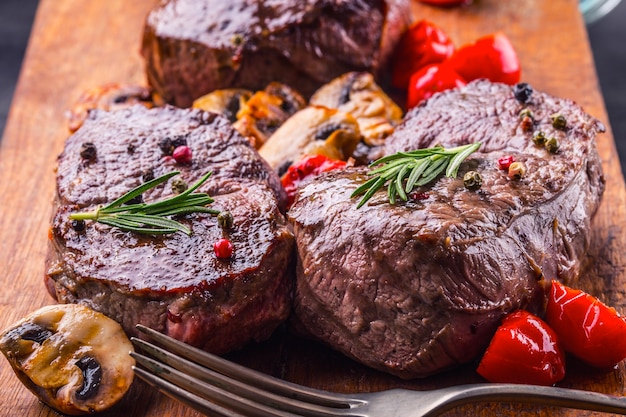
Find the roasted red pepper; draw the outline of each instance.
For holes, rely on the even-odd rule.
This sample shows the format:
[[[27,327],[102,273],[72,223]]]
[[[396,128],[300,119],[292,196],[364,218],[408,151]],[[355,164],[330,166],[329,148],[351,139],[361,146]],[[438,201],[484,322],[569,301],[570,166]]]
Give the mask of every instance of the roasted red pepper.
[[[480,38],[473,43],[465,45],[458,49],[449,59],[450,64],[455,71],[468,82],[477,79],[486,78],[494,82],[500,82],[512,85],[519,82],[521,74],[521,68],[517,54],[513,46],[507,37],[503,33],[497,32]]]
[[[452,42],[444,31],[429,21],[422,20],[413,24],[404,34],[395,50],[392,62],[392,85],[398,88],[406,88],[412,74],[427,65],[444,61],[453,54],[455,48]]]
[[[428,65],[412,75],[410,79],[407,95],[407,110],[419,104],[424,100],[430,98],[434,93],[457,87],[464,86],[466,83],[451,67],[445,63]]]
[[[288,206],[292,206],[296,192],[299,186],[305,179],[319,174],[326,171],[343,168],[347,165],[345,161],[335,160],[322,155],[306,155],[298,162],[290,166],[285,174],[281,177],[281,182],[288,196]]]
[[[611,367],[618,363],[626,357],[626,321],[614,309],[607,306],[596,298],[580,290],[572,289],[556,281],[552,282],[546,313],[546,320],[553,329],[557,332],[565,350],[570,353],[593,366],[604,368]]]
[[[497,330],[476,371],[490,382],[522,383],[542,385],[552,385],[565,377],[565,354],[559,343],[558,336],[543,320],[524,310],[519,310],[507,316]]]

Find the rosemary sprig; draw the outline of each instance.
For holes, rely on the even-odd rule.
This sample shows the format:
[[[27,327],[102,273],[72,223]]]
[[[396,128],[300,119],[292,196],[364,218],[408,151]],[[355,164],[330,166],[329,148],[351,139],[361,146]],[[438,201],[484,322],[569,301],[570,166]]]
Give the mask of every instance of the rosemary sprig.
[[[180,173],[177,170],[147,182],[133,189],[106,206],[90,212],[70,213],[70,219],[80,221],[91,220],[127,231],[146,234],[164,234],[180,232],[190,235],[191,231],[187,226],[167,217],[195,213],[201,213],[220,214],[218,210],[211,209],[206,206],[214,201],[207,193],[193,193],[210,177],[211,171],[205,175],[187,190],[175,196],[152,203],[142,203],[123,205],[145,192],[167,181]]]
[[[379,166],[370,170],[367,175],[374,176],[356,189],[352,194],[352,198],[363,195],[356,208],[361,207],[380,189],[386,185],[389,202],[395,204],[397,196],[407,202],[407,195],[417,186],[422,186],[431,182],[444,171],[447,177],[456,177],[461,163],[471,154],[480,148],[481,142],[446,149],[442,146],[438,146],[405,152],[400,152],[383,157],[371,163],[369,168]]]

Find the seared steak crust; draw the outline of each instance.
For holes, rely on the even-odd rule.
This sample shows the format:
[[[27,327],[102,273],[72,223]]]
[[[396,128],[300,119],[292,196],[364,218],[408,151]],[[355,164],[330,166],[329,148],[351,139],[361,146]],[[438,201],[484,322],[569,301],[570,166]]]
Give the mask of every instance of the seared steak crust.
[[[185,110],[167,106],[148,110],[141,105],[114,112],[96,111],[75,134],[68,139],[59,160],[57,175],[57,200],[52,226],[47,275],[48,288],[59,301],[84,303],[120,322],[129,334],[135,334],[134,324],[141,323],[202,348],[220,353],[239,347],[250,341],[265,339],[290,312],[292,286],[290,272],[293,250],[293,237],[281,212],[286,198],[276,175],[242,136],[233,129],[224,117],[198,110]],[[146,236],[87,221],[84,230],[74,228],[68,216],[73,211],[94,209],[111,201],[147,180],[172,171],[182,172],[175,179],[181,178],[190,185],[210,170],[213,174],[199,190],[215,197],[213,208],[232,213],[235,225],[227,231],[219,227],[215,216],[207,214],[192,214],[179,219],[192,229],[191,237],[180,233],[161,236]],[[192,164],[178,164],[167,154],[167,140],[176,144],[184,144],[192,150]],[[224,236],[233,243],[234,253],[231,259],[217,259],[213,251],[213,243]],[[142,199],[147,202],[159,200],[173,193],[171,181],[145,193]],[[91,142],[97,151],[92,159],[81,158],[81,146]]]
[[[475,359],[485,349],[503,314],[522,308],[538,312],[542,308],[544,283],[556,279],[567,282],[577,276],[590,238],[590,221],[599,204],[604,188],[604,180],[594,136],[605,128],[573,102],[535,92],[527,104],[518,103],[510,86],[478,81],[460,89],[442,93],[410,112],[387,142],[387,154],[441,144],[448,147],[481,141],[483,146],[462,165],[457,179],[439,178],[434,184],[419,189],[412,200],[391,205],[381,190],[360,210],[350,195],[367,177],[365,168],[346,169],[318,177],[302,189],[287,216],[294,227],[298,252],[295,310],[300,328],[362,363],[404,378],[423,377]],[[498,159],[509,154],[526,165],[527,173],[520,180],[512,179],[498,165]],[[555,154],[532,142],[534,130],[559,139],[560,147]],[[483,178],[482,187],[474,192],[463,187],[463,174],[469,170],[477,170]],[[550,115],[561,113],[568,122],[564,131],[553,127]],[[533,112],[535,122],[531,127],[518,116],[525,107]]]
[[[270,1],[251,0],[166,0],[160,2],[147,17],[143,38],[142,49],[148,81],[167,102],[184,107],[190,106],[193,100],[216,89],[234,87],[262,90],[270,82],[277,81],[293,86],[305,95],[309,95],[321,85],[344,73],[351,71],[365,71],[377,73],[385,66],[395,44],[409,23],[410,9],[408,0],[290,0]]]

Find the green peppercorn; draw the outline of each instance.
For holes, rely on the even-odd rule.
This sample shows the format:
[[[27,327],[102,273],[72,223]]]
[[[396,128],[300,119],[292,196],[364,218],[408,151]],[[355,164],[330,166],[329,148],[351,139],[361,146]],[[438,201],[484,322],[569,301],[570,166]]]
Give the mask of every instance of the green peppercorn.
[[[509,166],[508,173],[508,177],[512,179],[518,180],[525,176],[526,172],[526,168],[524,164],[521,162],[514,162]]]
[[[223,211],[218,214],[217,218],[218,224],[223,230],[228,230],[232,228],[234,220],[232,214],[228,211]]]
[[[559,150],[560,145],[557,139],[553,137],[552,137],[545,142],[545,146],[547,150],[551,153],[555,153]]]
[[[525,108],[520,111],[519,116],[520,119],[524,119],[525,117],[529,117],[534,120],[534,116],[531,110],[527,108]]]
[[[544,145],[547,139],[545,133],[542,131],[536,131],[533,135],[533,142],[537,145]]]
[[[565,118],[562,114],[559,113],[555,113],[550,116],[551,120],[552,120],[552,124],[555,129],[563,130],[567,127],[567,122]]]
[[[183,180],[178,178],[174,178],[176,179],[173,179],[171,185],[172,189],[175,194],[180,194],[187,190],[188,188],[188,184]]]
[[[474,171],[468,171],[464,176],[463,181],[464,185],[467,189],[474,190],[480,188],[482,184],[482,178],[480,174],[478,172]]]

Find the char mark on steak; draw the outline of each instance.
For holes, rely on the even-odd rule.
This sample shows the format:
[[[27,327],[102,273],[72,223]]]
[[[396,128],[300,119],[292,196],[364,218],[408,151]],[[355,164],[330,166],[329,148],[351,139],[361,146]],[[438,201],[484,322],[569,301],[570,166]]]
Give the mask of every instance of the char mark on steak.
[[[378,74],[386,67],[394,46],[410,22],[410,6],[408,0],[285,0],[278,1],[245,0],[168,0],[159,3],[148,15],[144,31],[141,51],[144,58],[148,81],[167,102],[183,107],[190,106],[193,100],[216,89],[235,87],[261,91],[269,82],[277,81],[293,86],[307,96],[323,84],[344,73],[351,71],[366,71]]]
[[[525,105],[516,100],[511,86],[480,81],[438,95],[408,113],[404,121],[386,141],[387,154],[442,144],[445,148],[482,141],[482,148],[462,164],[457,178],[440,178],[434,183],[417,190],[417,198],[391,205],[381,190],[360,210],[350,195],[367,177],[365,167],[325,173],[302,188],[287,216],[294,229],[298,254],[295,305],[296,324],[304,331],[364,364],[404,378],[424,377],[475,359],[483,352],[503,315],[520,308],[540,312],[545,285],[553,279],[569,282],[577,276],[591,237],[590,221],[600,202],[605,183],[595,143],[596,134],[605,130],[601,123],[587,114],[574,102],[535,92]],[[498,165],[498,159],[509,155],[526,165],[526,176],[513,180]],[[479,190],[467,190],[463,184],[463,174],[469,170],[479,171],[484,182]],[[560,146],[554,153],[532,140],[536,130],[558,139]],[[567,121],[566,128],[553,127],[551,116],[559,112]],[[532,122],[519,117],[523,109],[532,111]]]
[[[285,194],[275,173],[242,136],[233,129],[226,118],[199,110],[184,110],[168,106],[151,109],[136,106],[114,112],[94,111],[78,131],[69,138],[58,161],[56,202],[48,260],[46,282],[51,294],[61,302],[84,303],[120,322],[128,334],[136,334],[134,324],[141,323],[198,347],[219,353],[238,348],[250,341],[265,339],[287,316],[291,307],[293,246],[294,240],[281,210],[285,203]],[[214,197],[213,209],[231,212],[234,220],[232,228],[220,228],[214,215],[198,213],[177,218],[192,230],[191,236],[178,233],[160,236],[142,235],[87,221],[84,228],[75,228],[68,217],[71,212],[94,209],[108,203],[144,182],[172,171],[180,171],[180,175],[141,196],[145,202],[156,201],[174,194],[172,180],[181,179],[191,185],[209,171],[213,174],[199,190]],[[212,244],[222,237],[228,238],[235,247],[231,259],[217,259]],[[191,149],[192,159],[190,164],[176,163],[170,155],[174,146],[185,145]],[[80,152],[88,142],[91,153]]]

